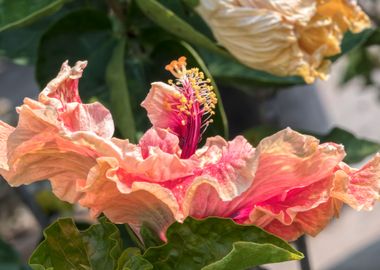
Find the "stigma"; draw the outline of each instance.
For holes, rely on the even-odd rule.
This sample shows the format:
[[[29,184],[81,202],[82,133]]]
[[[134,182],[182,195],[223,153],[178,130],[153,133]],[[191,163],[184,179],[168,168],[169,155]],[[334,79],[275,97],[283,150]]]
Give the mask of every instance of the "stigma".
[[[171,131],[179,137],[179,145],[182,149],[181,158],[188,158],[195,153],[203,134],[211,122],[213,122],[212,117],[215,113],[215,109],[217,102],[217,97],[211,84],[211,80],[205,77],[204,73],[197,68],[193,68],[187,69],[187,64],[185,56],[173,61],[165,67],[176,79],[167,82],[176,89],[174,98],[166,102],[166,109],[175,114],[175,120],[178,126]]]

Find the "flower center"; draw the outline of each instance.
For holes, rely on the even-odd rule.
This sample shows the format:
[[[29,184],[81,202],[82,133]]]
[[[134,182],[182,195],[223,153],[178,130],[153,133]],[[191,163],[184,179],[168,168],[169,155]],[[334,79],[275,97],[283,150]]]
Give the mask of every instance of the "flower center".
[[[182,149],[181,158],[188,158],[194,154],[201,139],[202,135],[208,126],[208,125],[214,121],[210,118],[215,114],[214,110],[217,103],[216,95],[213,88],[210,84],[211,83],[210,79],[206,79],[203,72],[196,68],[187,69],[186,57],[181,57],[177,60],[173,61],[164,68],[171,72],[176,79],[174,83],[173,80],[169,80],[169,84],[175,88],[178,92],[174,102],[172,101],[166,103],[169,110],[173,110],[177,116],[178,129],[171,131],[179,137],[179,145]]]

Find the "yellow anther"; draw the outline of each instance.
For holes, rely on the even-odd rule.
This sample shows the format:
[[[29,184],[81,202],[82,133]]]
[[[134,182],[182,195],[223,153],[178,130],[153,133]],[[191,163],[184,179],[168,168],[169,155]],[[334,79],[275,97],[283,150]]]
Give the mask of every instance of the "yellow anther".
[[[186,104],[188,101],[186,97],[182,95],[181,99],[180,97],[180,102],[184,104]]]

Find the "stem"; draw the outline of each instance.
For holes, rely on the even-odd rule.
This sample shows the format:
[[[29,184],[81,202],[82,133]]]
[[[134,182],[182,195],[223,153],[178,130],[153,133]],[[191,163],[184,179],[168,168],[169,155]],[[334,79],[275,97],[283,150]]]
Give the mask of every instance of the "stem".
[[[144,245],[132,229],[128,224],[125,224],[125,228],[132,241],[143,251],[145,251],[145,249],[146,249]]]
[[[106,0],[107,4],[113,12],[115,15],[120,21],[122,25],[125,23],[125,16],[122,5],[116,0]]]
[[[306,244],[306,239],[304,235],[297,240],[296,241],[296,245],[298,249],[298,250],[304,254],[304,259],[303,259],[300,261],[301,267],[302,270],[310,270],[311,268],[308,257],[307,247]]]

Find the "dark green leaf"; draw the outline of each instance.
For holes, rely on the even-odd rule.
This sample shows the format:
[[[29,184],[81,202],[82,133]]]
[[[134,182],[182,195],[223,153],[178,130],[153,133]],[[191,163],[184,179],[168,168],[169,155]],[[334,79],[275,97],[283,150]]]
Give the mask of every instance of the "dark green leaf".
[[[156,47],[152,54],[151,58],[153,59],[154,63],[152,74],[155,73],[155,77],[152,78],[152,81],[166,81],[166,80],[170,74],[164,68],[166,64],[170,63],[170,61],[179,58],[180,56],[184,56],[187,58],[188,66],[191,67],[198,67],[204,72],[206,76],[210,78],[213,84],[218,100],[218,104],[216,109],[216,113],[214,117],[214,123],[210,124],[207,130],[207,136],[216,135],[221,135],[228,138],[228,125],[221,98],[220,94],[214,80],[211,75],[202,59],[194,49],[188,44],[184,42],[169,41],[165,41],[156,46]]]
[[[346,83],[355,77],[360,76],[364,79],[366,84],[368,85],[373,83],[371,76],[372,71],[375,67],[375,63],[369,53],[365,47],[360,47],[351,51],[348,55],[348,59],[349,61],[347,65],[342,79],[342,83]]]
[[[23,27],[13,28],[0,32],[0,55],[9,58],[17,64],[24,65],[31,64],[35,64],[37,56],[37,49],[42,35],[58,20],[69,13],[84,7],[84,0],[75,0],[67,3],[57,12],[34,22]],[[97,1],[90,2],[95,6],[93,7],[102,8],[97,5]]]
[[[229,55],[224,50],[220,48],[212,41],[202,34],[196,30],[189,24],[176,15],[175,13],[161,4],[155,0],[136,0],[136,1],[140,8],[145,14],[149,18],[161,27],[170,33],[181,38],[186,41],[205,48],[223,55]]]
[[[31,2],[30,0],[2,0],[0,3],[0,31],[8,29],[12,27],[21,26],[34,21],[35,20],[52,13],[60,9],[65,1],[63,0],[35,0]]]
[[[132,142],[136,142],[136,131],[134,119],[131,104],[130,96],[129,92],[126,78],[126,74],[124,66],[125,50],[126,43],[125,39],[121,39],[118,43],[113,52],[111,59],[107,66],[106,75],[106,79],[107,83],[110,93],[110,102],[112,114],[117,126],[119,131],[124,138],[128,138]]]
[[[359,162],[368,156],[377,152],[380,151],[380,143],[378,143],[363,139],[360,139],[356,137],[351,133],[340,128],[334,128],[326,135],[318,135],[305,131],[299,131],[304,134],[308,134],[316,137],[320,139],[321,143],[326,142],[333,142],[344,145],[347,155],[345,158],[345,162],[350,163],[354,163]],[[260,126],[250,129],[243,134],[252,145],[257,146],[260,141],[266,137],[272,135],[281,129],[267,126]]]
[[[34,252],[31,257],[29,263],[33,269],[47,269],[52,268],[56,270],[73,269],[95,269],[93,270],[114,269],[117,265],[117,261],[121,254],[122,245],[117,227],[105,218],[100,218],[100,224],[93,225],[88,229],[82,232],[78,231],[74,224],[72,219],[60,219],[48,227],[44,232],[45,239]]]
[[[281,77],[269,74],[263,71],[252,69],[231,58],[212,53],[204,50],[202,50],[201,55],[207,64],[211,74],[213,75],[217,82],[234,86],[239,89],[243,88],[253,92],[257,88],[254,86],[288,86],[300,84],[305,84],[304,80],[300,77],[293,76],[291,77]]]
[[[164,244],[164,243],[157,233],[155,231],[145,224],[143,224],[140,231],[141,237],[143,241],[145,249],[154,246],[158,246]]]
[[[23,269],[23,267],[19,257],[16,251],[11,246],[6,243],[1,239],[0,240],[0,270],[19,270]]]
[[[378,45],[380,44],[380,30],[379,28],[375,28],[373,32],[371,32],[370,36],[368,38],[365,43],[365,46]]]
[[[189,7],[194,8],[199,5],[200,0],[181,0],[189,6]]]
[[[38,51],[38,56],[36,68],[36,76],[41,88],[45,86],[47,82],[56,77],[62,63],[67,59],[72,64],[79,60],[88,60],[88,64],[80,83],[80,93],[83,98],[87,100],[95,96],[102,102],[106,104],[109,100],[105,79],[105,72],[115,44],[115,40],[112,35],[111,24],[106,13],[91,9],[82,9],[71,13],[58,20],[42,37]]]
[[[299,260],[303,258],[302,254],[294,249],[286,242],[274,236],[255,226],[250,226],[238,225],[229,219],[213,218],[209,218],[202,220],[187,218],[183,224],[175,223],[168,228],[167,235],[168,242],[162,246],[152,247],[147,250],[143,256],[153,264],[155,269],[198,269],[217,270],[227,269],[242,270],[262,264],[278,262],[290,260]]]
[[[353,49],[361,45],[365,44],[368,38],[374,33],[375,29],[368,29],[356,34],[350,33],[352,32],[347,32],[344,37],[341,46],[341,53],[338,55],[334,56],[330,58],[332,61],[335,61],[340,57],[345,54],[349,52]]]
[[[153,265],[142,257],[141,252],[138,248],[127,248],[122,254],[119,259],[118,264],[117,270],[151,270],[153,269]]]
[[[51,214],[52,213],[60,213],[60,215],[66,214],[72,212],[73,208],[73,205],[58,199],[50,190],[45,189],[41,189],[35,193],[35,198],[40,207],[45,211],[45,213]]]

